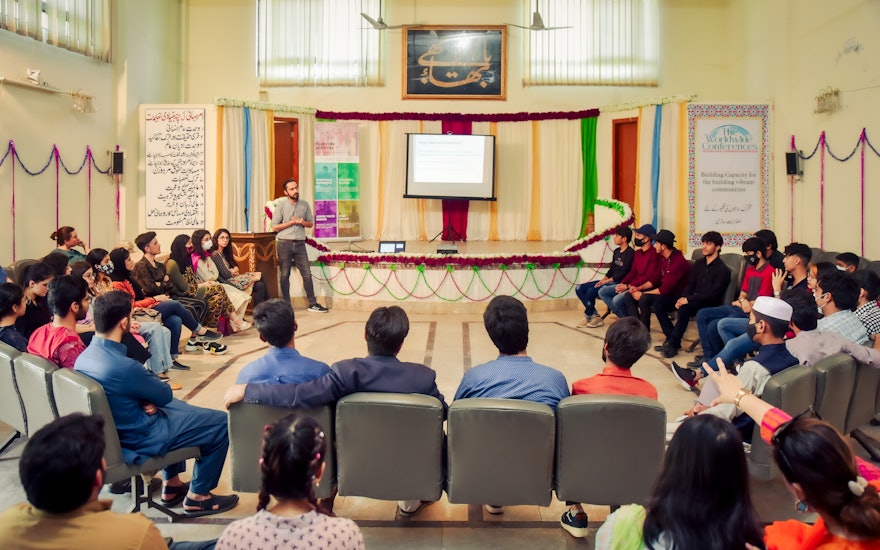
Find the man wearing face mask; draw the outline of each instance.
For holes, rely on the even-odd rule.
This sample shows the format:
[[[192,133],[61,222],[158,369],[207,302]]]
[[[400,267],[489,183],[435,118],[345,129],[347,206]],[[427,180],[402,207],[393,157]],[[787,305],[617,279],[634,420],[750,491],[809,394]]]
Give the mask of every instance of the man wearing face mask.
[[[868,334],[864,326],[853,311],[858,304],[860,289],[858,284],[851,275],[838,271],[834,271],[822,276],[817,280],[814,295],[818,309],[824,315],[818,322],[818,331],[823,332],[835,332],[847,339],[861,345],[869,344]]]
[[[650,224],[644,224],[632,233],[634,238],[633,242],[635,253],[631,268],[621,282],[614,287],[614,297],[603,291],[599,296],[613,313],[619,318],[627,317],[625,299],[630,293],[646,290],[657,287],[660,281],[660,265],[659,256],[653,246],[651,240],[657,230]],[[590,328],[594,328],[591,323]],[[594,326],[602,326],[598,324]]]
[[[309,305],[308,310],[314,312],[325,313],[329,310],[317,302],[314,291],[305,241],[306,237],[305,228],[313,228],[314,222],[310,204],[299,197],[299,185],[294,179],[289,179],[284,184],[284,192],[289,200],[281,202],[275,209],[272,219],[272,230],[277,233],[276,238],[276,249],[279,265],[280,284],[283,299],[290,302],[290,274],[292,265],[296,266],[302,276],[304,289]]]
[[[800,362],[789,352],[784,342],[784,336],[788,330],[793,310],[792,306],[783,300],[764,296],[759,296],[750,310],[747,334],[761,347],[755,358],[745,362],[736,374],[743,386],[757,396],[761,396],[767,382],[771,376]],[[711,379],[704,386],[694,408],[685,412],[685,416],[696,414],[712,414],[733,421],[745,436],[751,437],[753,422],[733,404],[727,403],[712,406],[712,402],[719,394],[717,387]],[[668,426],[667,433],[673,432],[679,423],[674,423]],[[719,358],[716,368],[725,369],[726,365]]]

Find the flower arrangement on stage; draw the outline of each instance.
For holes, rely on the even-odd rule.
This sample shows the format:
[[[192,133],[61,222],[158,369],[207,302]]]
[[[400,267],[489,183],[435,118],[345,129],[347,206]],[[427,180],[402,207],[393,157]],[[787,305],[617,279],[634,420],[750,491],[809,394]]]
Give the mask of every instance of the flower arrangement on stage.
[[[511,269],[524,268],[528,269],[543,268],[579,267],[583,265],[580,255],[567,253],[526,255],[522,254],[445,255],[441,254],[383,254],[352,252],[331,252],[319,255],[317,261],[319,265],[334,264],[351,264],[367,266],[381,264],[386,265],[392,270],[400,266],[422,268],[480,269]]]
[[[265,233],[271,231],[271,224],[274,212],[278,205],[288,198],[282,195],[282,196],[272,200],[267,201],[264,207],[263,228]]]
[[[623,220],[622,222],[617,224],[610,228],[601,232],[593,232],[570,244],[564,248],[565,252],[576,252],[586,248],[613,235],[619,227],[626,227],[632,225],[635,221],[632,210],[628,204],[624,202],[612,199],[597,199],[595,205],[611,209],[617,212]]]

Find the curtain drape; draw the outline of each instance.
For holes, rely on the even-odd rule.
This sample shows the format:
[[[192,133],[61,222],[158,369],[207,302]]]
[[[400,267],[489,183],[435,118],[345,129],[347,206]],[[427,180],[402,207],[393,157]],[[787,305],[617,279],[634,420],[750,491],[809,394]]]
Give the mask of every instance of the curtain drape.
[[[111,0],[45,0],[46,28],[42,27],[43,8],[41,0],[0,0],[0,28],[26,36],[106,62],[110,62],[111,44]]]

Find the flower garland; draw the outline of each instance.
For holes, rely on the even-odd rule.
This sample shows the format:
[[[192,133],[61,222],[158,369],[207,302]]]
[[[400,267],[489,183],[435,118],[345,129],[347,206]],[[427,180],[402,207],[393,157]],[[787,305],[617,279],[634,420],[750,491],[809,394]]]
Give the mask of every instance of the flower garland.
[[[604,231],[598,233],[595,231],[576,241],[565,247],[565,252],[575,252],[586,248],[613,235],[621,227],[627,227],[633,224],[635,220],[632,210],[628,204],[624,202],[612,199],[597,199],[595,205],[608,208],[617,212],[623,221]]]
[[[531,254],[481,254],[459,255],[427,254],[382,254],[346,251],[325,253],[318,256],[317,262],[320,267],[330,264],[342,264],[343,267],[350,264],[367,266],[376,265],[395,270],[399,267],[422,269],[433,269],[445,267],[455,269],[472,269],[476,271],[480,269],[513,269],[523,267],[530,270],[538,268],[582,267],[584,263],[580,255],[571,253]]]
[[[525,112],[488,114],[490,113],[431,113],[409,112],[376,113],[360,112],[341,112],[317,110],[314,115],[319,119],[340,120],[395,121],[400,120],[439,121],[497,122],[519,122],[541,120],[570,120],[586,118],[594,118],[599,116],[599,109],[594,108],[580,111],[573,111],[541,112],[533,113]]]

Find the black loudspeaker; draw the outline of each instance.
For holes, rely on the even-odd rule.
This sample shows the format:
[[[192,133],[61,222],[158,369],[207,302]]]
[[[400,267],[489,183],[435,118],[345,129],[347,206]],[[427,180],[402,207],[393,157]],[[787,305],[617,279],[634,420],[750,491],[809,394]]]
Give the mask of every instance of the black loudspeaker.
[[[786,174],[790,176],[802,176],[803,172],[800,155],[801,151],[795,152],[786,152]]]
[[[120,151],[111,152],[112,157],[111,170],[111,174],[116,175],[121,175],[124,171],[123,166],[124,156],[124,152]]]

